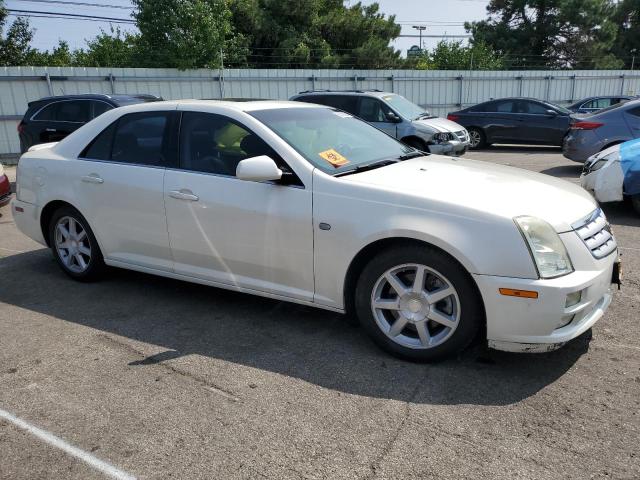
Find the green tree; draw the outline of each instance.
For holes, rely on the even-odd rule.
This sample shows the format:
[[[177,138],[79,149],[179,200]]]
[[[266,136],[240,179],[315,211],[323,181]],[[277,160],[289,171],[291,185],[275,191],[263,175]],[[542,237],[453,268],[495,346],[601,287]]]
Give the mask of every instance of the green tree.
[[[136,63],[135,58],[138,50],[137,43],[140,36],[130,33],[121,31],[121,29],[112,27],[109,33],[102,29],[100,34],[86,42],[86,49],[76,50],[74,57],[74,63],[84,66],[91,67],[135,67]]]
[[[445,41],[440,41],[436,46],[432,52],[425,51],[423,55],[413,58],[409,58],[406,62],[408,67],[420,69],[451,70],[465,70],[469,69],[478,70],[499,70],[504,67],[502,59],[493,50],[483,43],[479,42],[475,44],[466,46],[460,41],[449,42]]]
[[[161,67],[185,69],[198,68],[218,68],[222,61],[222,52],[236,60],[242,56],[242,39],[235,36],[231,23],[231,12],[224,0],[132,0],[136,10],[133,15],[141,34],[136,40],[137,46],[136,62],[138,66],[149,67]]]
[[[615,41],[617,29],[612,19],[614,8],[613,0],[491,0],[487,7],[488,19],[479,22],[467,23],[465,28],[472,33],[472,44],[482,42],[500,54],[508,58],[507,65],[513,67],[537,68],[554,67],[591,68],[609,68],[615,65],[616,59],[610,52]]]
[[[614,16],[614,21],[619,29],[617,38],[613,50],[616,56],[623,61],[625,66],[629,69],[634,63],[634,68],[640,66],[640,0],[623,0],[618,3]]]
[[[5,66],[15,66],[26,65],[26,61],[32,49],[30,45],[34,32],[31,28],[27,19],[20,17],[13,21],[7,29],[6,34],[4,32],[7,21],[8,13],[4,5],[4,1],[0,0],[0,65]]]
[[[249,49],[248,64],[257,67],[316,67],[325,68],[336,67],[377,68],[398,66],[400,62],[399,52],[389,46],[389,42],[400,34],[400,29],[393,16],[386,18],[380,12],[377,4],[366,6],[359,3],[347,8],[342,0],[230,0],[234,26],[248,41]]]

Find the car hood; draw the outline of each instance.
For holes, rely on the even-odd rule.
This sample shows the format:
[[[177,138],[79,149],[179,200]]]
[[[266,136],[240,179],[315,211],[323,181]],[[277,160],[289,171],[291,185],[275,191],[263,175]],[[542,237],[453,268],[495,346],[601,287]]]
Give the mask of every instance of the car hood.
[[[411,123],[427,128],[434,130],[440,133],[449,132],[457,132],[465,129],[462,126],[445,118],[436,117],[432,118],[417,120],[415,120]]]
[[[431,155],[401,162],[376,169],[343,177],[347,181],[378,186],[382,189],[415,197],[436,203],[447,203],[463,209],[472,210],[509,219],[524,215],[535,216],[548,222],[560,233],[572,230],[571,224],[587,216],[596,209],[597,205],[591,196],[579,186],[550,176],[512,167],[465,159]]]

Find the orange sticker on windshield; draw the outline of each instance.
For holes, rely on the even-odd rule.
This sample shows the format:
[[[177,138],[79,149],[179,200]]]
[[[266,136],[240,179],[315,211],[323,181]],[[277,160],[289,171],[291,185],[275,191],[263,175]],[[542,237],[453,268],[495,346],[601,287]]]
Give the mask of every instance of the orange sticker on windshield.
[[[343,166],[349,163],[349,161],[334,149],[330,149],[319,153],[319,157],[320,156],[336,168]]]

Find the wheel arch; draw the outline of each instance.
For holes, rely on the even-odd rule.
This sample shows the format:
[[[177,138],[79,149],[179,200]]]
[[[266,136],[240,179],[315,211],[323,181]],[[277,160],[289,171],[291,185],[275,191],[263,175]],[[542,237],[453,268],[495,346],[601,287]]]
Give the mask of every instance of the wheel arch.
[[[344,304],[345,312],[349,315],[355,315],[355,293],[356,287],[359,277],[371,258],[383,251],[394,247],[399,248],[409,245],[417,245],[432,249],[441,253],[449,258],[460,266],[467,276],[477,295],[482,307],[483,324],[481,333],[486,336],[486,311],[483,298],[479,288],[469,270],[464,264],[448,251],[430,242],[409,237],[389,237],[376,240],[363,247],[354,257],[349,265],[345,277],[343,286]]]
[[[42,234],[47,246],[51,247],[51,240],[49,237],[49,225],[52,217],[57,210],[63,207],[70,207],[78,211],[83,216],[89,227],[92,231],[98,242],[98,246],[102,248],[101,242],[97,237],[95,231],[84,214],[79,208],[67,201],[58,199],[49,201],[42,209],[40,215],[40,226]]]
[[[413,140],[421,143],[425,145],[425,147],[428,147],[429,143],[427,142],[422,138],[418,136],[413,134],[409,134],[401,138],[400,141],[408,145],[410,145],[406,142]]]

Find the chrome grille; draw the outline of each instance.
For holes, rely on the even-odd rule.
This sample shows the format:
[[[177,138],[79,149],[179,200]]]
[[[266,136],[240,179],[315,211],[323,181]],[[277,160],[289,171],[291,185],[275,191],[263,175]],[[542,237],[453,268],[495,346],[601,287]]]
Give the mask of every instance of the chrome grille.
[[[597,260],[605,257],[613,252],[617,249],[617,244],[604,214],[601,209],[597,209],[586,218],[573,225],[574,230],[583,241],[592,254]]]

